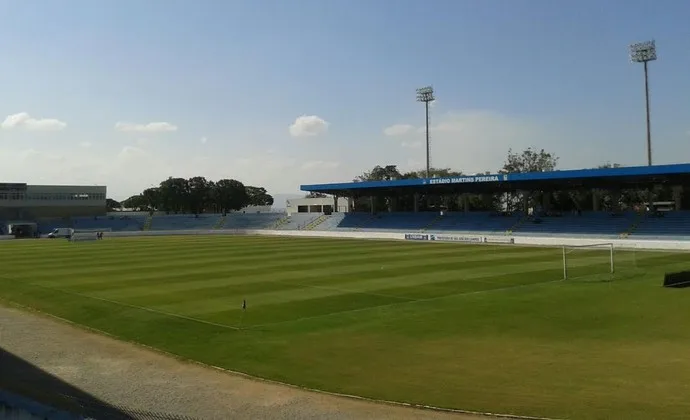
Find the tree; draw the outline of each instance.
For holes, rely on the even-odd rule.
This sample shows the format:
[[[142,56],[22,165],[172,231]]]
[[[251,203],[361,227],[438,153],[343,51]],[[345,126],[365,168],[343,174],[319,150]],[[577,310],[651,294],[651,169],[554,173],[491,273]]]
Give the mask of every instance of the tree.
[[[142,194],[138,194],[132,196],[121,202],[122,207],[127,209],[131,209],[135,211],[143,211],[147,208],[146,200]]]
[[[498,173],[514,173],[543,172],[554,171],[557,165],[559,158],[543,149],[536,151],[529,147],[520,153],[516,153],[509,149],[507,158],[502,168]],[[533,192],[526,195],[519,193],[505,194],[503,203],[508,211],[512,211],[521,209],[523,199],[527,197],[528,205],[531,208],[542,201],[544,195],[549,193],[543,193]]]
[[[148,211],[154,211],[158,209],[164,209],[164,205],[162,199],[161,189],[157,187],[153,187],[147,189],[142,192],[141,197],[142,209]]]
[[[262,187],[246,186],[246,193],[249,201],[249,205],[254,206],[269,206],[273,204],[274,200],[272,196],[267,193],[266,189]]]
[[[106,201],[106,208],[108,212],[110,212],[118,210],[122,207],[121,203],[111,198],[107,198]]]
[[[509,149],[508,156],[500,172],[501,173],[515,173],[538,172],[543,172],[552,171],[556,168],[559,158],[552,154],[547,152],[543,149],[537,152],[530,147],[518,154]]]
[[[214,191],[213,198],[221,212],[225,213],[229,211],[241,209],[249,204],[249,197],[246,188],[240,181],[229,179],[222,179],[214,184]]]
[[[353,182],[380,181],[388,181],[402,179],[402,175],[397,168],[397,165],[387,165],[382,167],[377,165],[371,171],[365,172],[361,175],[355,178]]]
[[[187,191],[187,205],[182,207],[187,207],[192,214],[201,214],[211,201],[211,197],[210,193],[212,186],[206,179],[205,177],[197,176],[187,180],[186,193]]]

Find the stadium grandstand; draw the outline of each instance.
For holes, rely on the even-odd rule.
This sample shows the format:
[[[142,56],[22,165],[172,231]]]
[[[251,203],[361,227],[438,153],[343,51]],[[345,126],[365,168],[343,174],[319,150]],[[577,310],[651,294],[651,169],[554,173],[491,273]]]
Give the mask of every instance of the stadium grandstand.
[[[312,198],[294,199],[287,203],[286,210],[274,211],[269,206],[245,209],[225,214],[168,214],[160,212],[106,212],[106,187],[72,186],[29,186],[25,184],[0,184],[0,219],[3,233],[8,234],[13,227],[22,226],[32,232],[46,233],[57,228],[71,228],[76,230],[133,231],[266,229],[277,230],[428,232],[449,233],[477,233],[499,235],[620,237],[690,239],[690,200],[682,194],[686,186],[690,187],[690,164],[553,171],[549,172],[490,174],[485,175],[306,185],[301,185],[301,190],[320,196]],[[620,196],[626,190],[652,190],[664,187],[672,192],[672,200],[648,203],[634,208],[622,206]],[[590,191],[591,201],[587,206],[574,206],[567,211],[552,208],[550,201],[554,193],[564,191]],[[488,211],[473,208],[473,198],[488,199],[502,194],[517,197],[522,201],[511,209]],[[425,199],[431,197],[452,197],[457,201],[452,208],[423,206],[427,211],[419,211]],[[405,198],[412,198],[413,211],[396,211],[396,203]],[[363,212],[355,203],[368,200],[371,204]],[[375,211],[375,202],[385,202],[385,211]],[[604,204],[604,193],[609,197]]]
[[[690,164],[552,171],[548,172],[491,174],[485,175],[308,185],[301,186],[302,191],[331,195],[336,202],[341,197],[362,199],[367,196],[371,202],[368,213],[358,212],[323,215],[316,219],[306,218],[307,228],[321,230],[362,230],[385,231],[474,233],[541,236],[587,236],[606,238],[634,236],[640,238],[669,238],[690,239],[690,213],[683,195],[684,187],[690,186]],[[620,198],[622,192],[628,190],[644,190],[653,191],[657,188],[671,189],[673,201],[645,203],[637,208],[622,208]],[[514,194],[524,200],[516,209],[500,211],[472,211],[470,196],[486,197],[497,194]],[[563,191],[587,191],[591,192],[592,202],[582,208],[575,206],[569,211],[554,210],[550,204],[553,193]],[[423,196],[457,196],[460,211],[448,212],[442,207],[434,211],[419,212],[419,206]],[[396,212],[395,204],[399,198],[413,196],[414,212]],[[387,212],[376,212],[374,202],[384,199],[387,204]],[[611,197],[605,209],[602,202],[604,191]],[[529,197],[541,197],[537,206]]]

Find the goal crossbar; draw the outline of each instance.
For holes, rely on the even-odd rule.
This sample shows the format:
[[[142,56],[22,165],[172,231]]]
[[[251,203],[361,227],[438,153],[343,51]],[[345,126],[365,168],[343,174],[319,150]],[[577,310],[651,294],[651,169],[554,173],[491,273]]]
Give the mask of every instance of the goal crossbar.
[[[563,278],[568,280],[568,249],[596,249],[604,251],[608,251],[609,255],[609,269],[610,274],[614,274],[615,270],[614,257],[614,247],[613,243],[593,243],[595,244],[572,245],[562,245],[563,269]]]

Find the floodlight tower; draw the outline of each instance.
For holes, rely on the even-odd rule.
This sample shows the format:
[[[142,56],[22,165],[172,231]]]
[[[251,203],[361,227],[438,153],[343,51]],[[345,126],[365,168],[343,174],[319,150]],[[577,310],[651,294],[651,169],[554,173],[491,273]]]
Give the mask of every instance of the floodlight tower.
[[[432,86],[427,86],[416,90],[417,96],[417,101],[425,103],[426,123],[426,131],[425,129],[426,137],[426,177],[430,179],[430,148],[429,125],[429,103],[435,100],[434,94]]]
[[[650,103],[649,94],[648,71],[648,62],[653,61],[657,59],[656,49],[654,40],[651,41],[643,42],[630,45],[629,49],[631,62],[636,63],[643,63],[644,67],[645,94],[646,106],[646,118],[647,140],[647,149],[648,165],[652,166],[651,130],[650,125]]]

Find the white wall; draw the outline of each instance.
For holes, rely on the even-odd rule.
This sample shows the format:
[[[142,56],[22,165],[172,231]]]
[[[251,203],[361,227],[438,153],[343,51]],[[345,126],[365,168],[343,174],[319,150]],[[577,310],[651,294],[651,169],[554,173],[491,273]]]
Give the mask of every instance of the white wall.
[[[286,210],[288,214],[298,213],[298,206],[325,206],[323,205],[333,206],[334,200],[332,196],[331,197],[315,198],[303,198],[286,200]],[[336,212],[350,212],[349,203],[349,199],[344,197],[338,197],[338,209],[332,209]]]
[[[325,231],[261,230],[176,230],[174,231],[147,231],[105,232],[107,236],[114,237],[145,236],[198,235],[256,235],[306,237],[341,238],[391,240],[405,240],[430,243],[441,242],[503,244],[542,246],[587,245],[610,243],[619,248],[629,248],[667,250],[690,250],[690,241],[616,239],[536,237],[525,237],[495,236],[422,233],[372,232]]]

